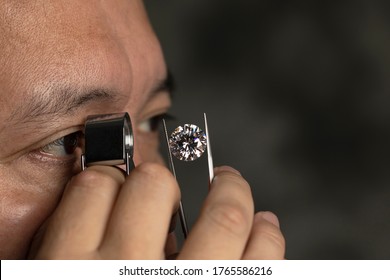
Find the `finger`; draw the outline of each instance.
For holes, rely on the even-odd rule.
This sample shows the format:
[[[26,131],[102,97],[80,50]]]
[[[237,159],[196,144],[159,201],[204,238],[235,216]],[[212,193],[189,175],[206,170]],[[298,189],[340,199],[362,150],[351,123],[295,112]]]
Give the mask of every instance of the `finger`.
[[[176,256],[178,252],[177,241],[175,232],[177,216],[178,212],[176,212],[171,219],[169,227],[169,231],[165,246],[165,253],[166,259],[171,259],[176,258]]]
[[[180,197],[179,189],[176,181],[168,169],[160,165],[148,163],[144,163],[133,170],[121,189],[109,223],[104,241],[102,245],[102,249],[108,258],[115,258],[138,259],[157,259],[164,258],[164,249],[171,219],[173,214],[177,209]]]
[[[177,241],[176,236],[174,232],[170,232],[172,233],[169,233],[166,240],[165,249],[165,258],[168,259],[172,259],[176,258],[177,252]]]
[[[238,259],[242,256],[250,231],[253,219],[253,202],[249,185],[241,176],[238,172],[231,168],[227,167],[216,169],[216,175],[211,186],[211,189],[199,218],[189,235],[179,256],[180,259]]]
[[[82,257],[83,253],[88,252],[93,252],[99,245],[102,239],[115,200],[121,184],[124,182],[124,175],[119,169],[105,166],[94,166],[89,168],[77,175],[68,183],[61,201],[58,207],[51,218],[48,225],[40,252],[41,257],[45,257],[41,254],[56,254],[56,258],[66,257],[75,258]]]
[[[285,249],[285,241],[283,236],[279,228],[279,222],[277,217],[273,213],[269,212],[260,212],[255,215],[252,230],[248,244],[242,259],[284,259]]]

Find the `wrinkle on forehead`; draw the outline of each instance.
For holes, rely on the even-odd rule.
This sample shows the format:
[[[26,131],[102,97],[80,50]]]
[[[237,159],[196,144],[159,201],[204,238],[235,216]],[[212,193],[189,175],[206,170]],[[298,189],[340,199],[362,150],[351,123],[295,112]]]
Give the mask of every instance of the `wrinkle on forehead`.
[[[98,36],[103,40],[115,36],[123,40],[131,38],[139,40],[145,40],[145,33],[153,33],[143,6],[142,1],[134,0],[130,1],[120,0],[103,1],[87,0],[58,0],[12,1],[0,0],[0,27],[5,39],[17,41],[21,44],[26,43],[30,44],[34,42],[34,37],[36,43],[46,43],[41,41],[43,35],[48,43],[53,39],[57,42],[61,39],[80,41],[84,43],[88,42],[91,38],[95,40]],[[78,46],[72,45],[73,48]],[[63,46],[56,46],[60,48]]]
[[[107,16],[101,6],[94,4],[93,8],[85,4],[95,1],[2,1],[5,5],[0,7],[0,25],[3,31],[0,36],[5,40],[0,40],[0,61],[3,66],[0,70],[0,78],[1,90],[5,92],[15,92],[20,95],[36,93],[42,95],[43,89],[57,85],[68,84],[83,87],[97,87],[97,81],[114,80],[110,73],[114,76],[118,76],[119,72],[128,74],[130,69],[126,55],[119,41],[114,38],[113,30],[104,19]],[[130,75],[125,78],[131,80]],[[0,95],[5,97],[6,93]]]
[[[5,66],[0,68],[0,106],[6,110],[13,107],[16,102],[25,102],[27,95],[41,94],[48,88],[66,85],[71,85],[75,88],[96,88],[111,89],[116,92],[129,97],[128,102],[129,106],[136,108],[136,104],[142,103],[145,98],[142,94],[129,94],[133,93],[145,93],[151,90],[150,85],[157,79],[162,80],[165,75],[165,68],[159,44],[149,24],[142,2],[137,0],[127,1],[62,0],[8,1],[0,0],[0,27],[6,30],[1,36],[8,40],[0,40],[0,63]],[[0,119],[4,117],[0,114]]]
[[[14,48],[21,49],[26,51],[31,50],[39,51],[40,50],[49,51],[68,56],[78,55],[79,48],[94,47],[99,42],[111,42],[112,30],[104,19],[108,16],[97,2],[92,7],[87,5],[92,1],[54,1],[40,0],[36,1],[6,1],[5,5],[0,7],[2,32],[4,38],[2,47],[14,52]]]

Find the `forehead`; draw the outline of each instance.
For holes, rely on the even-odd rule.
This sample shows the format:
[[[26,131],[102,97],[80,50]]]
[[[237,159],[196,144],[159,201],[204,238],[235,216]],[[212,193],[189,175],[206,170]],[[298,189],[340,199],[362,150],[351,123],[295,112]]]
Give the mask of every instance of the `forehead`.
[[[64,51],[73,43],[83,44],[99,39],[103,42],[115,35],[122,36],[129,34],[119,34],[136,28],[145,23],[144,12],[140,5],[135,5],[133,1],[97,1],[87,0],[77,1],[73,0],[65,1],[56,0],[52,1],[43,0],[31,1],[6,1],[2,0],[0,5],[2,36],[4,40],[2,45],[11,45],[14,47],[25,47],[27,43],[31,47],[38,45],[41,47],[49,46],[51,42],[62,43],[62,45],[57,45],[57,51],[61,50]],[[72,45],[73,49],[78,45]],[[131,2],[135,7],[131,7]]]
[[[163,72],[164,65],[158,43],[149,24],[141,1],[112,0],[108,1],[82,0],[62,0],[8,1],[0,0],[0,64],[5,66],[0,68],[0,82],[1,88],[0,97],[3,104],[11,102],[22,101],[26,95],[43,94],[53,91],[53,87],[66,87],[70,84],[74,86],[90,87],[98,85],[104,87],[115,87],[116,92],[128,92],[134,87],[145,87],[140,84],[135,76],[144,76],[146,80],[159,72]]]
[[[128,1],[124,0],[101,1],[95,0],[28,0],[0,0],[0,11],[1,15],[0,20],[2,24],[6,26],[3,31],[12,31],[14,37],[16,32],[30,31],[28,32],[40,31],[46,29],[56,30],[58,32],[46,35],[61,35],[65,34],[70,35],[68,31],[72,31],[74,36],[81,35],[86,35],[85,30],[91,33],[99,33],[99,30],[106,34],[108,29],[113,28],[117,29],[118,23],[127,25],[131,22],[132,25],[138,23],[142,18],[145,22],[145,12],[141,1],[137,0]],[[112,27],[113,23],[117,27]]]

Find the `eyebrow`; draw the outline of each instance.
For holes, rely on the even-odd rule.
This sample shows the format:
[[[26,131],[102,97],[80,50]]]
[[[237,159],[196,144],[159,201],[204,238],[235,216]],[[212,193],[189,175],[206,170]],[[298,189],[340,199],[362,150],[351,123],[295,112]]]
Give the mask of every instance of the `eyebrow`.
[[[104,101],[115,101],[117,94],[111,91],[97,88],[98,89],[87,90],[83,92],[68,89],[52,92],[48,94],[39,94],[32,96],[23,102],[23,104],[14,111],[10,116],[8,120],[11,121],[15,121],[27,123],[39,120],[43,117],[49,117],[54,118],[64,116],[93,102]]]
[[[80,90],[70,90],[72,89],[59,90],[44,94],[40,94],[32,96],[23,102],[23,104],[15,110],[13,112],[10,116],[7,121],[14,121],[26,123],[31,123],[37,121],[41,121],[41,117],[50,118],[59,118],[71,113],[86,106],[91,103],[100,102],[114,102],[124,95],[114,91],[100,88],[89,90],[84,90],[84,92],[80,92]],[[167,70],[167,74],[165,78],[156,84],[156,85],[152,90],[149,98],[163,91],[168,92],[171,96],[175,88],[174,78],[171,71]]]
[[[172,98],[172,95],[175,90],[176,86],[174,78],[172,73],[168,68],[166,78],[164,79],[159,83],[157,85],[152,91],[152,95],[156,94],[160,92],[165,91],[169,93]]]

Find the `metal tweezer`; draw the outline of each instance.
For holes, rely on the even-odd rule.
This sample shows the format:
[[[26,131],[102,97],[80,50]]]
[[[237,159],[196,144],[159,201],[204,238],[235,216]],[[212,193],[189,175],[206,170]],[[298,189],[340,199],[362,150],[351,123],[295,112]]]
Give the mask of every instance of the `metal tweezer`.
[[[208,129],[207,118],[206,113],[204,113],[204,121],[206,137],[207,151],[208,164],[209,174],[209,187],[214,177],[214,172],[213,161],[210,143],[210,138]],[[172,154],[169,144],[169,139],[165,120],[164,118],[163,121],[164,130],[169,157],[169,167],[175,178],[177,180],[175,169],[173,161]],[[182,201],[180,201],[179,208],[179,213],[180,221],[184,238],[187,238],[188,234],[188,228]]]

